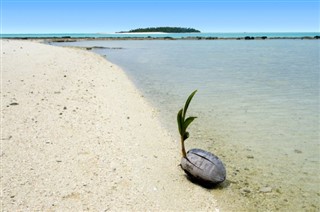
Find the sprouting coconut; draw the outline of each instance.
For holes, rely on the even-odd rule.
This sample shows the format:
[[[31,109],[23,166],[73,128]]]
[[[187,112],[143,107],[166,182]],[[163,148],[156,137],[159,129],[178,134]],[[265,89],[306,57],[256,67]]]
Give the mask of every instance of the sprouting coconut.
[[[223,182],[226,178],[226,171],[224,166],[220,159],[212,153],[199,149],[191,149],[186,153],[184,141],[189,137],[189,132],[186,132],[187,128],[196,117],[190,117],[186,118],[186,113],[189,105],[191,101],[197,90],[191,93],[186,102],[184,108],[179,111],[177,117],[178,127],[181,138],[182,155],[181,164],[182,168],[190,178],[195,180],[202,184],[207,185],[214,185]]]

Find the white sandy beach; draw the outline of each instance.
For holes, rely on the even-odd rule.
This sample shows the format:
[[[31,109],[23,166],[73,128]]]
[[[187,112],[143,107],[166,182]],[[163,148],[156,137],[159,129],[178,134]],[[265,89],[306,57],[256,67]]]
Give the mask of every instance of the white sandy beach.
[[[177,139],[171,137],[160,125],[157,113],[146,101],[121,69],[96,54],[84,50],[50,46],[29,41],[1,40],[1,88],[1,163],[2,211],[118,211],[125,210],[134,211],[157,210],[192,211],[211,211],[218,210],[216,201],[209,191],[188,181],[180,167],[180,145]]]

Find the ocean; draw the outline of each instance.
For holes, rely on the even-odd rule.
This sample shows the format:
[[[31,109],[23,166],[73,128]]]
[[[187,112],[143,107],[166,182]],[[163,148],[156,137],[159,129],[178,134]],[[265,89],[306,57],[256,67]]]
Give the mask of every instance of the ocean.
[[[221,158],[227,168],[227,181],[211,191],[223,211],[319,211],[320,185],[320,123],[319,119],[320,101],[319,97],[320,83],[320,41],[316,40],[199,40],[152,40],[135,41],[126,40],[124,41],[86,41],[67,43],[55,43],[55,45],[92,47],[96,46],[108,48],[95,48],[91,50],[123,68],[147,100],[158,110],[163,124],[179,143],[179,137],[176,120],[176,114],[183,106],[188,95],[194,90],[198,90],[188,110],[188,115],[199,117],[189,127],[190,137],[186,142],[186,148],[200,148],[213,152]],[[180,154],[179,148],[176,154]]]
[[[260,37],[264,36],[271,37],[310,37],[319,36],[320,34],[319,32],[281,32],[283,33],[275,32],[247,32],[249,33],[243,32],[241,33],[237,32],[232,33],[174,33],[152,34],[140,34],[130,33],[132,34],[124,33],[47,33],[25,34],[0,34],[0,38],[52,38],[57,37],[86,38],[114,38],[118,37],[122,38],[127,37],[137,37],[141,38],[152,37],[170,37],[174,38],[193,37],[198,37],[196,36],[204,37],[208,37],[231,38],[242,38],[247,36],[254,37]]]

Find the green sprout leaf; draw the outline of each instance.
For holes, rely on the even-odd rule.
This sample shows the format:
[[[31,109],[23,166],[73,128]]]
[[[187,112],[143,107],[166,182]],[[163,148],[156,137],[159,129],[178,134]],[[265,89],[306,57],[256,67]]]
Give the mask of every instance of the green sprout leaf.
[[[183,119],[185,119],[185,116],[190,103],[193,97],[197,91],[196,89],[195,91],[191,93],[186,102],[184,107],[183,114]]]
[[[183,127],[186,131],[187,128],[192,122],[195,118],[198,118],[196,117],[188,117],[184,122]]]
[[[193,122],[196,117],[190,117],[186,118],[186,113],[190,103],[193,97],[197,91],[196,89],[195,91],[191,93],[186,102],[184,108],[179,110],[177,117],[178,126],[179,132],[182,138],[185,140],[189,137],[189,133],[186,131],[189,125]]]

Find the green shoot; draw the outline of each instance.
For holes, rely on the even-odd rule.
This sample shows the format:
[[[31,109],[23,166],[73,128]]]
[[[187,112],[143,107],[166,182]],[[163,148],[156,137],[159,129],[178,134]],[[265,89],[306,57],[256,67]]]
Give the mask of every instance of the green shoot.
[[[187,129],[188,127],[196,117],[190,117],[186,118],[186,113],[190,103],[197,90],[195,90],[195,91],[191,93],[187,100],[183,109],[179,110],[177,117],[178,127],[181,138],[182,152],[182,156],[186,158],[186,154],[184,142],[189,136],[189,132],[187,132]]]

